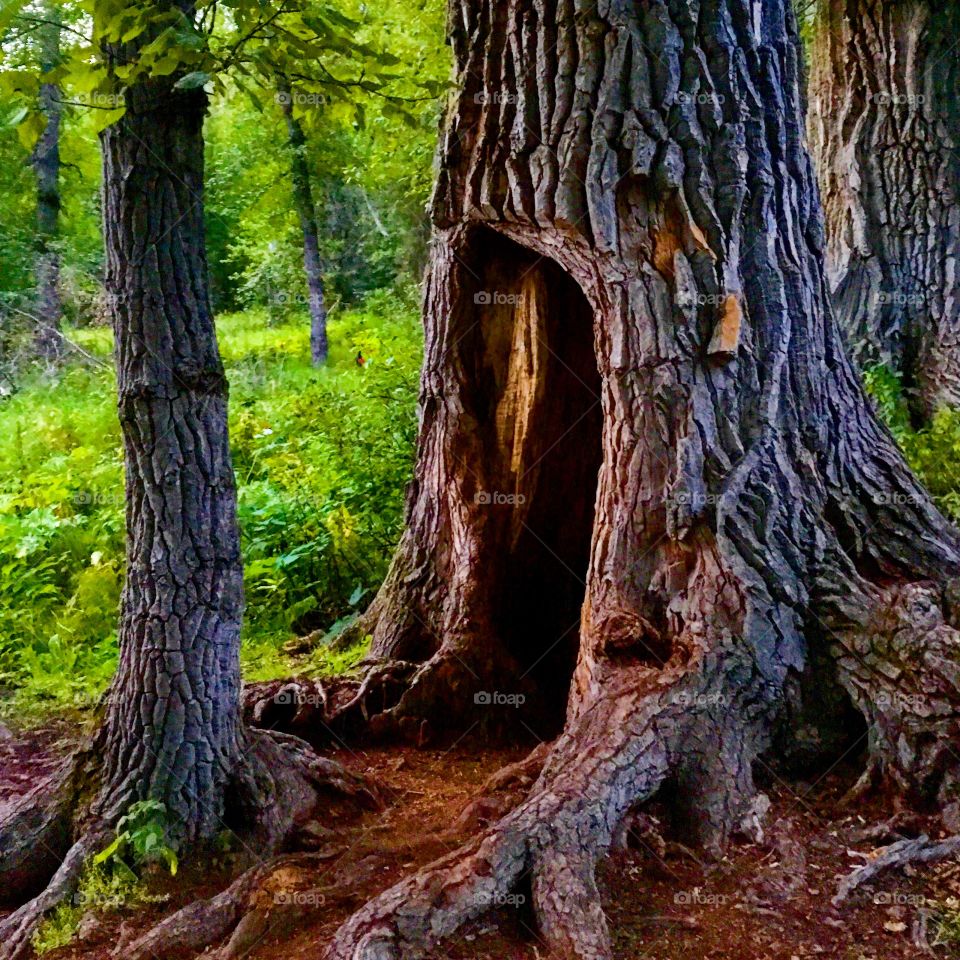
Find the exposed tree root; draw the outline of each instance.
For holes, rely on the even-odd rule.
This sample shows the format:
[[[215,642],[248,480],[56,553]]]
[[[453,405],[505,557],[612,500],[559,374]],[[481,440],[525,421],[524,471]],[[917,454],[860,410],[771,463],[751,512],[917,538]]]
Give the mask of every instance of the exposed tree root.
[[[106,844],[111,836],[110,831],[101,826],[90,830],[70,848],[59,867],[42,893],[19,908],[0,924],[0,960],[20,960],[31,952],[33,935],[46,914],[74,894],[80,876],[88,859]]]
[[[716,706],[727,701],[724,683],[734,662],[709,657],[697,666],[663,673],[635,668],[609,687],[569,728],[556,743],[530,796],[478,839],[390,889],[360,910],[340,928],[329,948],[327,960],[398,960],[424,955],[465,922],[504,902],[528,876],[540,932],[556,956],[581,960],[607,960],[611,948],[595,879],[595,864],[613,842],[616,829],[633,805],[651,796],[669,775],[682,775],[692,764],[701,766],[701,750],[724,733],[726,711]],[[740,829],[755,799],[747,756],[736,755],[736,742],[726,738],[719,762],[711,767],[716,788],[703,794],[705,806],[718,803],[697,825],[708,839]],[[739,746],[756,744],[748,732],[737,740]],[[746,695],[756,705],[760,698],[754,689]]]
[[[294,891],[285,888],[284,884],[302,868],[316,867],[330,858],[325,853],[282,855],[247,870],[225,890],[211,898],[194,902],[172,915],[130,944],[119,944],[114,954],[133,960],[153,960],[158,957],[189,956],[201,952],[211,945],[229,939],[215,955],[220,960],[241,956],[259,939],[282,922],[291,911],[302,913],[303,907]]]
[[[479,723],[487,733],[501,733],[516,720],[508,711],[493,709],[477,696],[490,691],[507,689],[524,703],[524,715],[529,727],[542,728],[543,707],[540,694],[531,679],[516,680],[521,673],[511,659],[500,660],[496,670],[473,662],[475,658],[451,645],[421,664],[398,660],[369,660],[359,678],[338,678],[325,681],[298,678],[248,685],[243,692],[243,706],[246,722],[260,728],[289,732],[317,746],[334,741],[353,743],[357,741],[403,739],[420,745]]]
[[[954,836],[942,841],[931,842],[928,836],[922,835],[916,838],[901,840],[886,847],[876,855],[843,879],[838,885],[837,893],[832,899],[833,905],[839,905],[845,901],[854,890],[873,879],[881,873],[893,869],[899,869],[910,863],[928,863],[935,862],[960,853],[960,836]]]
[[[57,870],[72,845],[72,824],[84,780],[91,775],[92,761],[89,749],[82,749],[66,759],[54,771],[15,803],[0,823],[0,903],[21,904],[25,898],[40,891]]]
[[[29,952],[33,935],[46,914],[74,893],[81,874],[91,857],[111,841],[117,823],[132,799],[118,800],[116,790],[107,784],[96,790],[95,750],[83,749],[70,758],[50,778],[21,799],[0,825],[0,874],[6,898],[14,902],[41,890],[0,924],[0,960],[19,960]],[[245,849],[267,857],[286,847],[310,840],[310,823],[325,800],[335,793],[363,806],[376,808],[382,805],[378,787],[333,761],[316,755],[306,743],[289,735],[249,730],[245,762],[230,784],[218,822],[235,824]],[[264,867],[258,867],[241,877],[216,903],[222,911],[263,876]],[[192,934],[203,947],[217,937],[219,927],[198,908],[196,912],[199,928]]]
[[[459,836],[477,831],[504,815],[521,801],[540,774],[552,748],[552,743],[544,742],[535,747],[525,758],[502,768],[489,778],[478,793],[464,808],[447,832],[450,836]]]

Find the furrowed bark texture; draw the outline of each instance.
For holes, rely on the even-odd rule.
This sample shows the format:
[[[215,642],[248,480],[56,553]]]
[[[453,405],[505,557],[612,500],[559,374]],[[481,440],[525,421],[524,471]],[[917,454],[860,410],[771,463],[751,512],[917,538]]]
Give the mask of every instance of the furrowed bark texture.
[[[960,7],[921,0],[821,0],[814,28],[808,128],[825,210],[828,273],[836,314],[857,362],[863,366],[883,363],[901,374],[918,422],[928,419],[939,407],[960,404],[960,152],[959,58],[955,46],[960,26]]]
[[[240,629],[243,606],[241,553],[227,427],[227,388],[208,297],[203,208],[203,123],[207,100],[202,90],[178,91],[175,76],[141,81],[126,91],[126,114],[103,133],[106,282],[115,331],[119,413],[125,445],[127,568],[120,621],[120,665],[105,702],[103,723],[91,743],[0,820],[0,896],[18,902],[50,881],[40,894],[0,922],[0,960],[17,960],[29,953],[31,936],[46,912],[72,893],[88,859],[110,841],[120,818],[139,800],[158,800],[166,808],[169,842],[179,846],[208,842],[224,831],[235,832],[252,858],[268,857],[297,838],[329,790],[375,806],[376,791],[334,762],[322,759],[297,738],[245,728],[240,713]],[[137,48],[117,46],[107,52],[121,63]]]
[[[669,782],[694,834],[716,848],[737,832],[756,835],[764,804],[753,783],[752,763],[769,744],[775,720],[807,694],[804,681],[814,663],[865,718],[871,764],[917,796],[944,803],[955,788],[958,685],[956,607],[958,540],[910,474],[889,434],[875,419],[842,344],[823,273],[823,221],[804,135],[799,42],[789,3],[728,0],[587,3],[574,0],[466,0],[450,4],[450,31],[460,86],[447,118],[433,208],[434,242],[425,299],[426,357],[422,381],[419,455],[404,537],[388,579],[367,615],[375,661],[405,663],[412,674],[387,701],[386,717],[474,723],[499,709],[506,722],[545,731],[532,705],[566,706],[565,727],[528,799],[475,843],[384,893],[343,925],[328,950],[330,960],[380,960],[429,954],[442,938],[528,880],[542,934],[557,957],[585,959],[611,956],[593,871],[625,813]]]
[[[243,740],[239,718],[239,635],[242,611],[242,573],[233,476],[227,434],[227,385],[217,347],[207,290],[203,214],[203,121],[207,102],[202,92],[174,94],[146,83],[128,94],[127,114],[103,135],[107,269],[106,283],[115,323],[120,417],[124,435],[128,534],[127,573],[120,630],[121,659],[107,716],[106,778],[114,786],[109,801],[121,808],[147,796],[164,801],[185,826],[189,839],[212,836],[222,825],[224,785],[243,758]]]
[[[37,185],[37,252],[36,265],[37,313],[40,324],[36,337],[37,350],[44,359],[55,359],[62,353],[62,341],[59,335],[62,315],[62,306],[59,288],[60,256],[57,246],[61,205],[60,184],[60,131],[62,111],[60,89],[55,83],[42,83],[40,87],[40,109],[47,122],[34,151],[32,159]],[[60,29],[57,9],[45,5],[41,14],[49,21],[38,28],[40,48],[41,71],[45,73],[55,68],[60,62]]]
[[[320,257],[318,228],[306,147],[307,141],[302,125],[294,114],[292,92],[289,84],[282,82],[278,86],[279,98],[287,126],[291,160],[291,174],[295,206],[300,221],[304,247],[304,265],[309,295],[309,309],[311,324],[311,358],[314,365],[324,364],[328,353],[327,328],[327,314],[325,305],[322,266]]]

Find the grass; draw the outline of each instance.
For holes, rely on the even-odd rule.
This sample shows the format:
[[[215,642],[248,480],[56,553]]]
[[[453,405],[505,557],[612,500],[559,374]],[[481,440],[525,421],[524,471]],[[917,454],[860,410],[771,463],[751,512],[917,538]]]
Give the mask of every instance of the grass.
[[[320,371],[310,366],[308,321],[298,315],[271,326],[265,311],[252,310],[218,318],[218,332],[231,389],[230,422],[245,567],[247,604],[242,653],[246,677],[261,680],[303,669],[334,673],[357,661],[358,649],[337,653],[321,649],[308,663],[290,660],[281,647],[294,635],[325,628],[362,607],[379,584],[401,530],[404,490],[412,469],[418,373],[422,350],[418,315],[411,298],[384,294],[330,321],[330,362]],[[90,328],[67,331],[82,351],[53,378],[36,377],[0,403],[0,684],[5,690],[2,713],[26,722],[67,707],[89,707],[103,690],[115,669],[117,614],[123,573],[124,529],[123,465],[109,329]],[[359,351],[367,363],[354,362]]]

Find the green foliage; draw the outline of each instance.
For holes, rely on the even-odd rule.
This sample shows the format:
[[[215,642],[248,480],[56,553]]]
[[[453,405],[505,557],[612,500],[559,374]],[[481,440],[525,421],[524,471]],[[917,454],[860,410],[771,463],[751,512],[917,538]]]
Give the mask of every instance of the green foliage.
[[[69,944],[76,935],[84,917],[91,914],[109,914],[131,909],[165,899],[151,894],[146,884],[138,875],[138,870],[151,864],[161,864],[175,876],[178,863],[176,853],[167,841],[167,814],[163,804],[153,801],[144,801],[132,805],[126,816],[119,821],[116,839],[86,864],[75,893],[69,900],[61,904],[45,918],[32,939],[34,950],[40,956]]]
[[[946,958],[955,958],[960,957],[960,901],[955,897],[948,897],[942,902],[928,903],[932,917],[932,923],[933,935],[930,941],[930,945]]]
[[[415,425],[413,410],[420,351],[413,311],[390,297],[381,297],[375,311],[392,319],[369,323],[369,314],[356,314],[332,324],[332,375],[313,375],[297,390],[289,370],[269,375],[259,351],[236,368],[234,393],[247,397],[234,405],[233,444],[240,490],[239,513],[245,554],[249,631],[262,633],[301,632],[326,626],[363,603],[384,575],[389,557],[402,529],[403,492],[411,470]],[[361,351],[368,362],[359,368],[353,358]]]
[[[909,465],[929,491],[943,513],[955,522],[960,522],[960,409],[941,409],[928,425],[918,430],[911,426],[908,407],[899,377],[886,366],[876,366],[864,371],[865,385],[881,417],[889,427],[903,450]]]
[[[73,897],[61,904],[46,917],[33,936],[32,944],[39,957],[67,945],[76,937],[82,918],[89,914],[111,914],[156,902],[159,898],[150,894],[145,884],[128,868],[122,865],[112,865],[96,866],[91,864],[86,867]]]
[[[287,130],[278,98],[277,74],[282,63],[293,66],[292,108],[310,138],[305,151],[312,179],[328,303],[357,304],[369,293],[420,277],[428,238],[426,211],[440,103],[450,66],[443,38],[444,5],[427,0],[386,0],[376,5],[344,0],[334,6],[284,5],[290,12],[274,20],[279,4],[230,3],[231,12],[212,21],[213,4],[199,5],[197,25],[181,35],[166,22],[172,15],[151,4],[38,1],[6,4],[7,30],[0,21],[0,224],[5,230],[0,265],[0,368],[6,356],[18,358],[6,391],[19,387],[19,370],[31,356],[33,320],[12,310],[32,311],[36,188],[29,162],[33,133],[24,144],[19,127],[35,114],[40,79],[60,83],[64,105],[61,134],[60,286],[68,323],[77,327],[104,320],[100,281],[103,259],[99,211],[100,164],[97,131],[123,107],[123,93],[107,78],[91,32],[90,11],[97,7],[98,37],[140,29],[156,15],[160,33],[147,44],[144,59],[154,62],[168,45],[183,42],[180,90],[200,84],[215,90],[207,126],[207,238],[212,292],[217,312],[263,306],[277,323],[293,317],[307,302],[301,229],[293,205]],[[42,75],[36,34],[49,5],[63,23],[63,65]],[[310,19],[322,40],[290,39],[303,17]],[[324,58],[305,58],[303,43],[324,45]],[[196,57],[218,60],[211,68],[194,69]],[[235,51],[245,23],[250,35]],[[196,50],[193,35],[200,36],[206,49]],[[272,20],[266,32],[257,25]]]
[[[295,634],[327,626],[363,607],[379,583],[401,531],[404,489],[412,468],[417,380],[421,350],[417,312],[410,298],[380,293],[362,309],[331,318],[332,351],[328,366],[317,371],[309,363],[309,326],[301,312],[271,327],[263,309],[225,316],[217,322],[231,388],[231,429],[246,574],[245,668],[260,677],[283,675],[293,666],[282,658],[281,646]],[[46,709],[93,706],[115,670],[117,615],[124,560],[124,507],[121,442],[112,369],[75,360],[64,369],[55,384],[39,376],[0,404],[0,685],[13,690],[4,709],[22,716]],[[109,329],[90,328],[68,331],[87,353],[105,359],[112,349]],[[351,660],[338,654],[328,666],[338,670]],[[361,367],[354,362],[359,350],[368,361]]]
[[[170,829],[169,818],[164,804],[154,800],[145,800],[133,804],[118,824],[116,838],[103,850],[94,856],[91,864],[95,867],[113,864],[142,866],[161,862],[174,877],[178,869],[178,858],[175,850],[168,841]]]

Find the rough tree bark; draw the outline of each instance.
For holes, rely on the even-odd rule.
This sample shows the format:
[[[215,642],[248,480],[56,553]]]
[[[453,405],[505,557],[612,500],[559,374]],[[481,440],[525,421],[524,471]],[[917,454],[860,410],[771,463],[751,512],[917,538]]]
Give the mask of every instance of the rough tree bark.
[[[449,7],[459,89],[447,119],[433,209],[434,235],[425,301],[426,357],[422,380],[419,454],[405,533],[388,578],[362,626],[373,633],[373,666],[355,699],[382,729],[406,723],[470,724],[495,713],[546,735],[561,716],[563,728],[528,799],[473,843],[380,895],[344,924],[327,950],[328,960],[392,960],[423,955],[520,884],[529,889],[542,936],[557,957],[599,960],[611,952],[593,872],[629,810],[669,783],[693,833],[716,849],[737,833],[757,834],[764,803],[753,782],[752,763],[763,750],[828,687],[837,689],[838,712],[818,718],[827,744],[854,705],[868,731],[868,779],[893,784],[917,801],[941,806],[956,797],[960,633],[956,630],[960,542],[914,479],[866,400],[833,316],[823,269],[823,219],[805,143],[801,53],[788,0],[656,0],[592,3],[569,0],[462,0]]]
[[[292,90],[288,82],[281,80],[278,86],[278,98],[286,121],[291,159],[291,173],[294,201],[303,234],[304,266],[307,281],[309,301],[311,358],[314,365],[321,365],[326,362],[328,351],[327,328],[327,314],[325,304],[322,266],[320,257],[318,229],[306,148],[306,138],[302,125],[294,114]]]
[[[227,434],[227,384],[218,350],[208,295],[203,196],[203,125],[207,102],[202,90],[178,91],[175,76],[141,81],[126,91],[126,115],[102,134],[107,289],[115,330],[120,420],[124,439],[126,483],[127,571],[120,622],[120,664],[105,704],[103,723],[90,746],[71,758],[56,775],[26,796],[0,824],[0,887],[4,900],[16,901],[40,888],[42,892],[0,924],[0,959],[12,960],[29,952],[30,937],[42,915],[71,891],[81,869],[133,803],[148,799],[162,802],[170,819],[170,842],[179,846],[209,842],[225,829],[237,833],[258,859],[292,840],[317,809],[326,788],[375,802],[375,792],[336,764],[321,759],[297,738],[247,729],[241,721],[239,652],[243,589],[235,488]],[[109,54],[119,63],[136,52],[133,47],[114,47]]]
[[[941,406],[960,404],[960,103],[960,62],[954,45],[960,29],[960,6],[926,0],[820,0],[813,28],[808,131],[822,192],[827,236],[827,264],[835,311],[856,359],[861,365],[884,364],[901,374],[915,419],[923,423]]]
[[[32,161],[37,183],[36,282],[37,316],[40,323],[35,339],[39,355],[46,360],[56,360],[62,352],[62,341],[59,335],[62,315],[62,305],[59,288],[60,256],[57,245],[61,204],[60,183],[60,131],[62,112],[60,88],[56,83],[41,83],[39,97],[41,111],[47,122],[33,152]],[[41,73],[48,73],[59,64],[61,30],[58,19],[59,13],[54,7],[47,5],[41,9],[45,22],[38,27]]]

